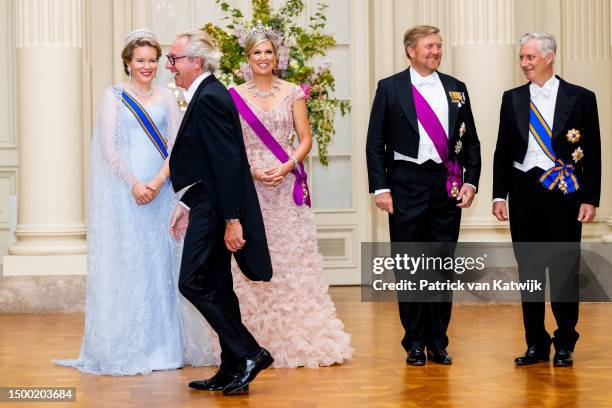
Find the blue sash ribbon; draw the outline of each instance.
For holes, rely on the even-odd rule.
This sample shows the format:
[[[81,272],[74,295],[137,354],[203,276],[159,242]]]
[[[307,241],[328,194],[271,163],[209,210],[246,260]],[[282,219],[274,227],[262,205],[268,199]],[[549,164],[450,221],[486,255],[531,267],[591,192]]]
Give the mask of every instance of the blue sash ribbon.
[[[537,108],[534,102],[530,99],[530,118],[529,129],[542,151],[556,164],[542,175],[539,181],[549,190],[557,188],[566,194],[575,192],[579,190],[580,186],[574,174],[574,168],[572,164],[565,164],[562,160],[557,158],[552,146],[552,131]]]
[[[168,156],[166,140],[161,135],[155,124],[146,111],[133,97],[124,90],[122,93],[122,101],[125,105],[134,115],[140,124],[145,133],[151,141],[162,157],[165,160]]]

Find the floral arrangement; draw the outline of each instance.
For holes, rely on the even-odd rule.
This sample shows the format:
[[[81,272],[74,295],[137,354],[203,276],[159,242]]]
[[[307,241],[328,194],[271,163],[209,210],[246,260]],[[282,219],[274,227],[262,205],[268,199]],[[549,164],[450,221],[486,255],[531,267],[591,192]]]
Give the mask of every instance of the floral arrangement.
[[[244,57],[244,42],[249,29],[259,21],[272,28],[275,34],[279,52],[277,75],[284,80],[300,85],[305,93],[309,119],[313,134],[317,142],[319,160],[324,165],[328,164],[328,147],[335,133],[334,124],[335,113],[338,108],[344,117],[351,109],[348,101],[341,101],[332,96],[335,86],[335,79],[330,70],[330,64],[326,62],[316,67],[311,66],[310,62],[313,57],[326,54],[327,49],[335,45],[334,37],[323,33],[326,21],[325,10],[328,6],[319,1],[316,13],[310,17],[308,27],[301,27],[294,21],[304,10],[304,0],[287,0],[277,11],[271,8],[268,0],[252,0],[253,12],[253,19],[249,22],[238,8],[232,8],[224,0],[215,0],[225,14],[226,27],[221,27],[208,23],[203,28],[217,43],[223,54],[220,64],[219,79],[229,87],[246,82],[250,79],[250,69]]]

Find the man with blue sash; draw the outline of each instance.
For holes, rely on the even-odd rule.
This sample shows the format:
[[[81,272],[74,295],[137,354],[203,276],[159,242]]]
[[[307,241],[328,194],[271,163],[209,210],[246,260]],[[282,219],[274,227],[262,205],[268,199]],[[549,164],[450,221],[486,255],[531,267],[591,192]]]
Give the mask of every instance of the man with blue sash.
[[[379,82],[371,112],[367,138],[366,152],[370,194],[374,193],[376,206],[388,214],[391,243],[446,243],[438,247],[452,248],[458,239],[462,208],[470,207],[476,192],[480,174],[480,146],[475,127],[468,93],[465,84],[455,78],[437,71],[442,57],[442,41],[439,28],[423,25],[410,28],[404,35],[404,46],[411,67]],[[439,301],[420,297],[404,296],[398,292],[400,318],[405,331],[402,343],[408,354],[406,361],[408,365],[423,366],[427,360],[440,364],[451,364],[452,360],[446,349],[448,344],[447,330],[451,314],[451,293],[442,293]],[[396,280],[402,279],[396,270]]]
[[[545,307],[543,291],[533,296],[522,294],[522,305],[527,351],[515,359],[516,365],[529,365],[549,361],[551,344],[555,347],[553,362],[556,367],[573,365],[573,351],[579,335],[576,330],[579,309],[578,276],[580,264],[580,245],[582,224],[593,221],[600,196],[601,169],[599,124],[595,94],[587,89],[569,83],[554,75],[553,66],[556,50],[556,40],[550,33],[527,33],[521,38],[520,65],[529,83],[505,92],[502,101],[498,138],[494,159],[493,194],[493,213],[499,221],[509,220],[520,280],[534,279],[546,283],[545,269],[549,271],[551,306],[558,327],[552,339],[545,327]],[[509,213],[506,207],[506,198],[509,205]]]

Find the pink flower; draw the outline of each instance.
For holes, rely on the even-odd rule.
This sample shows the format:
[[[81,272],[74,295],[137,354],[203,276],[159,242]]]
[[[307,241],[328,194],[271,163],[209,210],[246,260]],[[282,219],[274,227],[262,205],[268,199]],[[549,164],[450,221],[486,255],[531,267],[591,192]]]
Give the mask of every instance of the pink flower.
[[[238,39],[238,42],[241,47],[244,47],[247,34],[245,30],[244,29],[243,25],[239,24],[238,23],[235,27],[235,34]]]
[[[289,61],[290,53],[290,48],[283,46],[282,45],[279,49],[279,56],[277,68],[282,71],[286,69],[288,65]]]
[[[240,73],[242,74],[242,78],[246,81],[250,81],[252,78],[252,72],[250,67],[248,63],[243,62],[243,63],[240,64]]]
[[[306,83],[301,83],[300,86],[305,94],[305,98],[307,101],[310,97],[311,92],[311,88],[310,84]]]
[[[273,29],[271,35],[272,39],[271,37],[272,42],[276,44],[278,48],[281,45],[282,41],[282,35],[277,29]]]

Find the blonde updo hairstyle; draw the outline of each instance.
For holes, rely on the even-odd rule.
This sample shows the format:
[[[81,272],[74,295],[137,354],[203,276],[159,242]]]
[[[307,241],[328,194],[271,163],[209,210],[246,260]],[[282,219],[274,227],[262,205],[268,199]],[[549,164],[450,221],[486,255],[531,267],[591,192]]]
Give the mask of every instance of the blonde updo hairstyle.
[[[128,69],[128,65],[131,61],[133,57],[135,49],[141,47],[148,46],[154,48],[156,51],[157,59],[159,62],[162,52],[161,46],[156,39],[149,37],[140,37],[142,38],[137,38],[126,43],[122,51],[121,55],[125,74],[129,76],[130,74]]]
[[[279,58],[278,47],[274,39],[270,33],[264,32],[255,32],[246,36],[244,47],[246,58],[250,57],[251,54],[256,46],[266,41],[270,41],[274,53],[275,61],[275,65],[273,70],[273,74],[276,75],[277,68],[276,67],[278,63]]]

